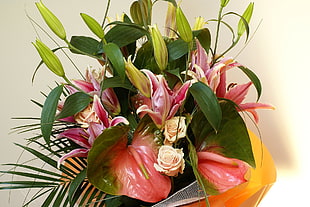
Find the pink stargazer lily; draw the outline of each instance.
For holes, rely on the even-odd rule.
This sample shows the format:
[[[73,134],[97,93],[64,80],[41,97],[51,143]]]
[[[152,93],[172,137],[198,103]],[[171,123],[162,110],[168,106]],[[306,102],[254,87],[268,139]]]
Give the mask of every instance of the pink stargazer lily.
[[[176,113],[179,108],[182,104],[186,97],[187,92],[192,82],[188,81],[181,85],[182,86],[177,85],[173,90],[170,89],[166,80],[162,75],[154,75],[151,71],[147,70],[141,70],[146,74],[150,81],[151,85],[151,96],[149,99],[145,97],[140,100],[143,103],[137,108],[137,112],[142,118],[146,113],[150,116],[158,128],[162,128],[166,120],[171,119]]]
[[[103,80],[104,82],[104,69],[100,72],[96,73],[95,71],[92,71],[88,68],[86,71],[86,75],[85,80],[72,80],[73,83],[79,88],[87,93],[92,94],[90,95],[95,95],[95,94],[99,96],[101,95],[101,100],[106,109],[113,114],[116,115],[120,113],[120,104],[116,95],[113,89],[111,88],[105,89],[105,90],[101,92],[101,87],[100,85]],[[72,94],[76,92],[78,90],[71,86],[66,86],[69,90],[71,95]]]
[[[248,83],[239,85],[235,84],[231,87],[227,86],[226,81],[226,72],[230,69],[241,66],[243,66],[231,58],[223,58],[218,62],[213,65],[209,62],[208,57],[204,49],[197,40],[197,50],[192,55],[192,60],[190,69],[187,74],[192,77],[194,80],[198,80],[204,83],[210,87],[218,97],[228,99],[233,101],[239,106],[238,110],[242,111],[246,111],[250,112],[253,116],[255,121],[258,122],[259,118],[255,110],[258,109],[274,109],[274,107],[268,104],[258,103],[243,103],[251,85],[252,85],[252,81]]]
[[[198,170],[202,176],[212,184],[216,189],[219,193],[223,193],[228,190],[241,184],[247,182],[245,177],[250,167],[244,162],[238,159],[228,158],[213,152],[206,151],[197,152],[198,160]]]
[[[83,148],[75,149],[61,157],[58,162],[58,167],[65,159],[72,157],[87,157],[88,153],[91,148],[93,144],[95,139],[107,128],[118,125],[120,123],[128,124],[127,119],[121,116],[114,117],[113,119],[109,118],[109,115],[101,103],[99,97],[95,94],[92,106],[93,110],[95,114],[97,122],[90,121],[87,128],[74,128],[68,129],[58,135],[57,138],[61,138],[65,137],[65,138],[69,139],[77,144]]]

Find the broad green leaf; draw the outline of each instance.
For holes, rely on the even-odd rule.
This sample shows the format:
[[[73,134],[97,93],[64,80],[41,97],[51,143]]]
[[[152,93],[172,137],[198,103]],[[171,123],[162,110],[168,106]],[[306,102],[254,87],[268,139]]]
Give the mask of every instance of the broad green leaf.
[[[194,36],[196,36],[199,41],[201,45],[205,50],[208,54],[211,44],[211,35],[209,29],[205,28],[197,31],[194,31]]]
[[[217,133],[213,131],[213,127],[209,123],[201,111],[195,114],[191,123],[191,127],[194,134],[195,140],[195,146],[203,150],[211,146],[213,150],[222,155],[231,158],[235,158],[246,162],[253,167],[255,167],[255,162],[253,154],[250,140],[246,126],[243,119],[238,112],[236,108],[235,104],[229,101],[221,101],[220,105],[223,113],[222,121],[219,129]]]
[[[258,77],[254,72],[247,68],[242,66],[240,66],[239,69],[241,69],[248,77],[251,81],[255,87],[257,92],[257,101],[259,100],[262,92],[262,86],[260,81]]]
[[[84,169],[74,178],[70,184],[69,191],[68,189],[68,194],[70,201],[71,205],[72,203],[72,202],[75,192],[76,194],[77,189],[84,180],[86,177],[86,168]]]
[[[105,53],[113,67],[113,68],[116,72],[122,79],[123,81],[125,78],[125,65],[124,58],[120,49],[116,44],[112,43],[107,43],[109,44],[103,45],[104,54]]]
[[[104,32],[101,26],[100,25],[95,19],[88,15],[84,13],[82,13],[80,14],[82,18],[88,27],[99,39],[103,39],[104,37]]]
[[[87,107],[92,100],[90,96],[87,94],[83,92],[77,92],[67,97],[64,104],[63,108],[59,114],[56,117],[57,120],[71,116],[81,111]]]
[[[129,127],[125,126],[116,126],[104,130],[102,134],[97,137],[88,155],[88,163],[87,176],[89,180],[94,186],[103,191],[109,194],[116,194],[120,187],[110,167],[114,154],[113,153],[109,153],[112,148],[117,146],[119,147],[124,146],[126,149],[127,143],[127,139]]]
[[[87,54],[91,56],[95,56],[99,54],[100,53],[100,49],[101,43],[94,39],[90,37],[82,36],[72,36],[70,43],[72,45],[76,48],[78,49],[78,51],[73,49],[71,49],[72,54],[73,53],[86,55]]]
[[[128,79],[122,80],[122,78],[118,76],[114,77],[113,77],[105,79],[104,80],[102,84],[102,90],[104,90],[108,88],[112,88],[119,87],[127,89],[131,91],[135,91],[134,87],[133,86]]]
[[[249,34],[249,27],[248,25],[251,19],[253,12],[254,7],[254,3],[252,1],[248,6],[246,10],[244,12],[241,19],[240,20],[238,24],[238,36],[244,35],[243,34],[246,30],[247,32],[247,38]]]
[[[193,96],[208,121],[212,127],[215,131],[218,131],[221,123],[222,116],[222,112],[217,98],[213,91],[206,85],[204,83],[200,82],[196,82],[191,86],[189,90],[190,92]]]
[[[42,135],[45,141],[49,146],[50,143],[50,137],[51,135],[56,112],[59,100],[60,97],[63,91],[63,85],[59,85],[50,92],[46,99],[42,109],[41,116],[41,129]]]
[[[167,46],[169,57],[169,61],[173,60],[177,60],[178,59],[184,55],[188,53],[189,47],[188,48],[188,43],[181,39],[178,39],[174,41],[169,43]]]
[[[135,24],[123,23],[118,23],[106,33],[105,38],[107,42],[111,42],[117,44],[120,48],[134,42],[147,34],[147,31]]]

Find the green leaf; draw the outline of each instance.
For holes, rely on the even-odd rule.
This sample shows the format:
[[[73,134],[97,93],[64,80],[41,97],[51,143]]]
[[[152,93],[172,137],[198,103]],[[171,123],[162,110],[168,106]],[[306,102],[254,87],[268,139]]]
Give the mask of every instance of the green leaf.
[[[129,80],[128,79],[122,80],[122,78],[118,76],[114,77],[113,77],[105,79],[104,80],[102,84],[103,84],[102,90],[104,90],[108,88],[112,88],[119,87],[127,89],[131,91],[135,91],[134,87],[133,86]]]
[[[101,26],[100,25],[95,19],[88,15],[84,13],[82,13],[80,14],[82,18],[88,27],[99,39],[103,39],[104,37],[104,32]]]
[[[120,48],[134,42],[142,37],[147,34],[147,31],[135,24],[123,23],[118,23],[117,21],[117,25],[116,25],[106,33],[105,38],[107,42],[112,42],[118,45]]]
[[[59,114],[56,117],[57,120],[71,116],[81,111],[87,107],[92,100],[90,96],[87,94],[83,92],[77,92],[67,97],[64,104],[63,108]]]
[[[125,65],[124,58],[120,49],[116,44],[112,43],[107,43],[109,44],[103,45],[104,54],[105,53],[111,63],[113,67],[113,68],[122,79],[123,81],[125,78]]]
[[[71,205],[72,203],[72,202],[74,195],[76,192],[78,187],[79,187],[86,177],[86,172],[87,174],[86,168],[84,169],[73,179],[71,183],[68,191],[68,195],[70,200]]]
[[[189,90],[190,92],[193,96],[208,121],[211,125],[214,130],[218,131],[219,128],[221,123],[222,113],[218,100],[215,94],[214,93],[208,86],[201,82],[196,82],[191,86]]]
[[[246,30],[247,34],[247,38],[249,34],[249,27],[248,25],[251,19],[253,12],[254,7],[254,3],[252,1],[248,6],[246,10],[244,12],[241,19],[240,20],[238,24],[238,34],[239,36],[243,35],[243,34]]]
[[[99,54],[100,52],[101,43],[94,39],[90,37],[80,36],[72,36],[71,41],[70,39],[70,44],[79,50],[71,49],[72,54],[73,53],[80,54],[84,55],[87,54],[91,56],[95,56]]]
[[[217,153],[230,158],[235,158],[246,162],[253,167],[255,167],[255,162],[252,150],[251,144],[246,125],[245,125],[244,121],[238,112],[234,103],[230,101],[222,101],[220,103],[223,114],[221,125],[217,133],[213,131],[213,127],[209,123],[201,111],[195,114],[191,123],[191,127],[194,134],[195,140],[195,144],[196,148],[200,148],[202,151],[210,146]]]
[[[116,194],[120,187],[114,175],[111,171],[111,162],[113,158],[114,154],[110,153],[110,149],[116,146],[120,147],[123,146],[127,147],[127,135],[130,127],[124,126],[116,126],[104,130],[102,134],[97,137],[91,149],[88,154],[88,161],[87,176],[89,180],[94,186],[103,191],[109,194]]]
[[[242,66],[240,66],[239,69],[241,69],[248,77],[251,81],[255,87],[257,92],[257,101],[259,100],[262,92],[262,86],[260,81],[258,77],[254,72],[247,68]]]
[[[41,116],[41,129],[42,135],[45,141],[49,146],[50,143],[50,138],[52,130],[56,112],[59,100],[60,97],[63,91],[63,85],[59,85],[50,92],[46,99],[42,109]]]
[[[170,42],[167,46],[169,57],[169,61],[173,60],[177,60],[178,59],[184,55],[188,53],[189,48],[188,43],[181,39],[177,39],[176,41]]]
[[[205,50],[208,53],[209,50],[211,45],[211,35],[209,29],[205,28],[197,31],[194,31],[194,36],[196,36],[199,41],[201,45]]]

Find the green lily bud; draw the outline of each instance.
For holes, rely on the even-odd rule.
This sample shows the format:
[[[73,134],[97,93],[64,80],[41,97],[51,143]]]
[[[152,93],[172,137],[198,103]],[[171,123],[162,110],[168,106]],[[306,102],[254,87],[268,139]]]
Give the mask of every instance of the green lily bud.
[[[104,37],[104,32],[101,26],[100,25],[95,19],[88,15],[83,13],[80,14],[82,18],[88,27],[98,38],[103,39]]]
[[[130,59],[131,58],[129,55],[128,61],[124,60],[125,64],[125,67],[127,76],[132,84],[141,92],[144,96],[149,98],[151,95],[150,83],[147,77],[139,70],[134,66]]]
[[[141,8],[138,1],[134,1],[136,2],[133,2],[130,8],[130,14],[133,20],[136,24],[143,25],[143,20]]]
[[[40,2],[35,3],[38,9],[46,23],[49,27],[60,39],[65,40],[66,38],[66,33],[64,28],[62,24],[56,16],[40,1]]]
[[[167,66],[168,62],[168,52],[167,47],[163,38],[156,24],[153,26],[149,26],[151,36],[154,50],[154,54],[155,60],[161,71],[165,70]]]
[[[198,30],[203,29],[204,24],[205,26],[205,21],[203,17],[196,17],[196,20],[194,25],[193,30]]]
[[[186,42],[191,42],[193,38],[192,30],[191,29],[190,25],[185,16],[183,12],[180,7],[177,7],[176,14],[176,22],[178,31],[181,38]]]
[[[222,8],[226,7],[230,0],[221,0],[221,7],[224,7]]]
[[[176,8],[172,3],[168,2],[168,6],[166,15],[165,26],[166,30],[165,32],[166,36],[171,37],[169,38],[174,38],[176,34],[175,35],[176,27]]]
[[[42,60],[51,71],[58,76],[63,77],[65,77],[65,73],[62,65],[58,57],[54,54],[52,50],[51,50],[43,43],[40,40],[36,40],[35,44],[34,42],[33,44],[37,50]]]

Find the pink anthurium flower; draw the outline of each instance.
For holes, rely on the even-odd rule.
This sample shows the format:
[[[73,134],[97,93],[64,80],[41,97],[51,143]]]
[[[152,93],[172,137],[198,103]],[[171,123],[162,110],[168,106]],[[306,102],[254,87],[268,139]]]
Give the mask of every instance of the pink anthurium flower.
[[[244,162],[238,159],[228,158],[213,152],[206,151],[197,152],[198,160],[198,170],[203,177],[209,182],[210,182],[218,193],[222,193],[234,187],[243,183],[247,182],[246,175],[250,167]]]
[[[242,65],[236,62],[231,58],[223,58],[213,65],[208,61],[208,57],[205,51],[197,40],[197,49],[192,55],[192,60],[190,69],[188,73],[194,80],[198,80],[206,84],[213,90],[217,97],[224,98],[234,101],[238,106],[238,110],[242,111],[246,111],[250,112],[253,116],[255,121],[258,122],[259,119],[255,109],[274,109],[274,107],[268,104],[258,103],[243,103],[244,100],[248,92],[249,88],[252,84],[252,82],[240,85],[235,84],[231,84],[227,86],[226,81],[226,72],[228,70]]]
[[[146,74],[150,81],[151,85],[151,96],[149,100],[146,98],[140,99],[141,102],[139,107],[137,108],[137,112],[142,118],[146,113],[150,116],[158,128],[162,128],[166,120],[171,119],[176,113],[179,108],[182,104],[186,97],[186,95],[191,83],[190,81],[185,82],[182,86],[178,86],[173,90],[170,89],[166,80],[162,75],[154,75],[151,71],[147,70],[141,70]]]
[[[87,174],[89,181],[99,189],[106,193],[114,195],[124,195],[144,201],[154,203],[166,198],[169,194],[171,189],[171,179],[167,176],[163,175],[154,168],[154,163],[157,163],[158,150],[158,146],[154,139],[154,131],[155,127],[151,120],[146,121],[143,118],[139,125],[134,132],[131,144],[128,145],[128,127],[120,126],[112,127],[104,131],[95,141],[93,147],[90,151],[88,159],[88,170]]]
[[[87,128],[74,128],[68,129],[58,135],[57,138],[65,138],[69,139],[77,144],[83,148],[75,149],[61,157],[58,162],[58,166],[66,159],[72,157],[87,157],[88,153],[91,148],[93,144],[95,139],[107,128],[112,127],[110,126],[115,126],[121,123],[128,124],[128,122],[126,118],[120,116],[114,117],[112,120],[109,116],[108,113],[104,108],[100,101],[99,97],[95,94],[93,103],[91,105],[93,110],[89,113],[96,118],[91,119],[88,117],[85,119],[89,118],[87,125]]]

